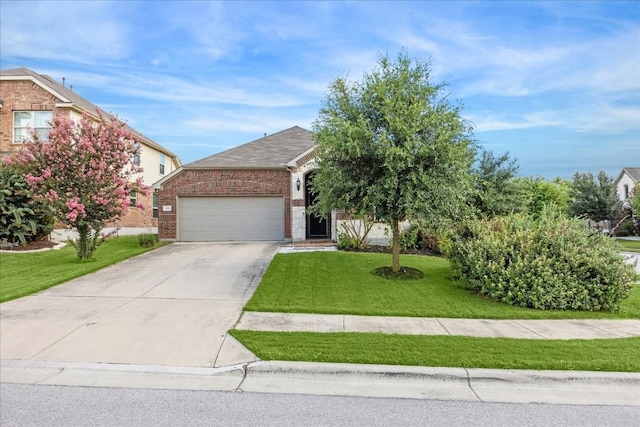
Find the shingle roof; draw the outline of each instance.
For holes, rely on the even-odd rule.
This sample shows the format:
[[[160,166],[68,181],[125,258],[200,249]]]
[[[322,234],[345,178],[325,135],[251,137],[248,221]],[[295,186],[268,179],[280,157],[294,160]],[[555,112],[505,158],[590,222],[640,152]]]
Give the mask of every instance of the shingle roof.
[[[636,183],[640,183],[640,167],[624,167],[622,172],[621,173],[626,171],[626,172]]]
[[[105,117],[112,117],[112,115],[92,103],[58,82],[49,76],[39,74],[25,67],[11,69],[0,70],[0,78],[11,80],[11,77],[27,77],[35,80],[42,86],[51,92],[63,102],[71,104],[81,110],[94,115],[98,110]],[[137,137],[147,144],[164,153],[172,157],[177,159],[177,155],[173,153],[131,127],[129,127],[130,131]]]
[[[312,132],[297,126],[290,128],[214,155],[183,165],[183,169],[276,169],[285,168],[288,163],[313,148],[315,144]]]

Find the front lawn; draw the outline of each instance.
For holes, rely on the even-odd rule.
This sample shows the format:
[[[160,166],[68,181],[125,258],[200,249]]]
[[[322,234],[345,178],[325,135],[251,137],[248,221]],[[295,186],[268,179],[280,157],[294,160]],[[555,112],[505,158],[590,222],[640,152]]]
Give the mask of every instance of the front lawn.
[[[391,316],[466,318],[507,319],[609,318],[640,318],[640,286],[635,286],[629,298],[623,302],[621,311],[617,313],[573,311],[545,311],[522,308],[494,302],[470,292],[450,279],[450,269],[448,261],[442,258],[406,255],[401,256],[401,264],[422,270],[425,278],[417,280],[389,280],[370,274],[374,268],[390,264],[392,258],[387,254],[341,252],[308,252],[276,255],[252,298],[244,308],[249,311],[340,314]]]
[[[94,254],[92,259],[84,261],[78,260],[75,249],[70,244],[59,250],[28,253],[16,253],[4,252],[0,253],[0,302],[4,302],[37,292],[92,272],[153,249],[139,246],[138,236],[123,236],[110,239],[101,245]]]
[[[231,334],[262,360],[276,360],[347,363],[502,369],[567,370],[632,372],[640,372],[640,338],[601,339],[589,340],[545,340],[443,336],[392,335],[365,333],[313,333],[291,332],[258,332],[232,329]]]

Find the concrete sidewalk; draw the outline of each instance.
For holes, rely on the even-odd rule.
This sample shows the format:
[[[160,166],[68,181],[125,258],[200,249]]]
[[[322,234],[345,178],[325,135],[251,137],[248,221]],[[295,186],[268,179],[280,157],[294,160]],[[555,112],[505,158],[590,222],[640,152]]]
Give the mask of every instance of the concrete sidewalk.
[[[351,332],[420,335],[444,335],[540,339],[588,339],[621,338],[640,336],[640,319],[613,320],[601,319],[518,320],[462,319],[440,318],[394,317],[284,313],[244,312],[235,328],[243,330],[301,332]]]

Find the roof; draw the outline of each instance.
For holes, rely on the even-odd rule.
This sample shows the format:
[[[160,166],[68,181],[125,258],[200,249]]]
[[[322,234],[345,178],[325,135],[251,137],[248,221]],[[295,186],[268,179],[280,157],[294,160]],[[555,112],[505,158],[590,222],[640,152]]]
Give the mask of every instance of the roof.
[[[315,146],[312,132],[297,126],[293,127],[222,152],[184,165],[183,169],[277,169],[286,168],[288,163],[310,150]]]
[[[640,167],[624,167],[616,180],[616,183],[619,182],[622,177],[625,173],[632,178],[635,183],[640,183]]]
[[[61,101],[63,105],[57,104],[58,107],[63,106],[74,107],[79,110],[93,115],[97,110],[105,117],[112,118],[113,114],[110,114],[71,90],[71,89],[59,83],[48,75],[41,75],[25,67],[10,69],[0,71],[0,80],[30,80],[49,92]],[[134,136],[143,142],[159,151],[177,159],[177,155],[173,153],[136,130],[127,126]]]

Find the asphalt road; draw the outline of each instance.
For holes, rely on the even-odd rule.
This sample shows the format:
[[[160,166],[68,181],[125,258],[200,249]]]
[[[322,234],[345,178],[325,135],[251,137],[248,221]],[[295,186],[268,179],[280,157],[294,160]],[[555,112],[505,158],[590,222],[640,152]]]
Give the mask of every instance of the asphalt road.
[[[640,419],[640,407],[555,405],[543,404],[508,404],[473,402],[301,395],[292,394],[238,393],[209,391],[161,390],[117,388],[97,388],[0,384],[0,423],[3,427],[16,426],[180,426],[184,425],[229,426],[423,426],[581,426],[631,426]]]

